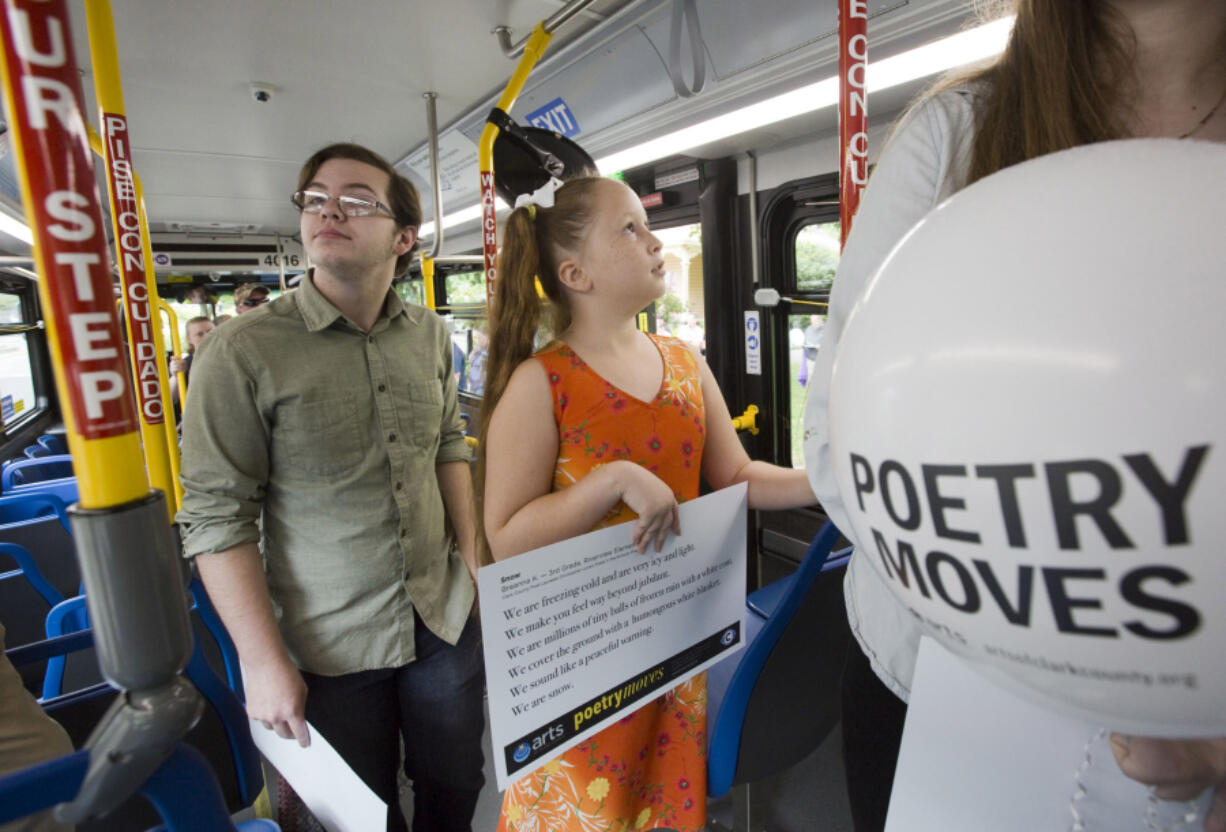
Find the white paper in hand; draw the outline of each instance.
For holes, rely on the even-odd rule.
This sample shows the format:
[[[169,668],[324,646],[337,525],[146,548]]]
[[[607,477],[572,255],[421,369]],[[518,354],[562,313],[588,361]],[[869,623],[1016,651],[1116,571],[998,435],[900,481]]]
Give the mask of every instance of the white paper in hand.
[[[317,820],[330,832],[365,832],[386,827],[387,807],[353,771],[314,726],[309,726],[311,745],[302,749],[294,739],[282,739],[256,720],[250,720],[252,736],[258,749],[290,784]]]

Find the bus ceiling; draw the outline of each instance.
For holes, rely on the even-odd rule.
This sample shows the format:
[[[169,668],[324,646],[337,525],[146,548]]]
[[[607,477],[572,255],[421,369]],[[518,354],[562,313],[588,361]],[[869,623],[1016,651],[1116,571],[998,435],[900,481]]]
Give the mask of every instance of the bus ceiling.
[[[435,218],[424,92],[437,92],[443,216],[478,203],[477,143],[489,109],[516,64],[507,57],[539,22],[573,14],[558,31],[509,113],[518,122],[555,130],[575,140],[597,160],[656,136],[834,75],[837,70],[837,0],[765,0],[753,3],[693,3],[688,0],[595,0],[581,9],[558,0],[518,0],[508,4],[381,3],[369,0],[301,7],[279,3],[169,4],[156,0],[126,0],[113,8],[136,167],[144,180],[155,253],[163,244],[177,248],[157,263],[158,271],[275,273],[296,254],[297,214],[289,200],[300,162],[323,143],[356,140],[393,159],[421,190],[427,222]],[[967,0],[867,0],[873,58],[887,56],[959,29],[971,13]],[[697,156],[725,156],[800,135],[834,133],[834,107],[818,115],[766,127],[747,123],[744,135],[685,152]],[[82,68],[90,66],[87,28],[77,3],[72,3],[74,47]],[[268,245],[274,246],[249,264],[234,256],[217,259],[223,245]],[[0,242],[12,255],[27,253],[18,240],[5,235]],[[476,219],[449,230],[458,246]],[[87,115],[97,113],[91,83],[85,83]],[[705,84],[698,83],[694,46],[700,46]],[[676,25],[684,25],[676,57],[671,50]],[[838,157],[814,162],[834,171]],[[678,93],[678,77],[692,94]],[[507,27],[500,44],[494,28]],[[896,92],[895,109],[907,95]]]

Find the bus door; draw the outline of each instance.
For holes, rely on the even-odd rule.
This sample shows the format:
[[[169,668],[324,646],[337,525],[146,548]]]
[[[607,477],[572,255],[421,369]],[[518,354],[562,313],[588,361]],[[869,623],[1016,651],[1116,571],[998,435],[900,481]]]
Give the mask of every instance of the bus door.
[[[840,234],[837,174],[786,182],[763,200],[760,219],[761,259],[760,288],[775,289],[782,299],[776,306],[758,306],[769,339],[763,361],[767,402],[759,419],[770,439],[760,458],[785,466],[804,468],[803,437],[803,412],[810,374],[820,348],[830,291],[839,260]],[[825,518],[819,509],[759,513],[760,580],[765,584],[792,571]]]

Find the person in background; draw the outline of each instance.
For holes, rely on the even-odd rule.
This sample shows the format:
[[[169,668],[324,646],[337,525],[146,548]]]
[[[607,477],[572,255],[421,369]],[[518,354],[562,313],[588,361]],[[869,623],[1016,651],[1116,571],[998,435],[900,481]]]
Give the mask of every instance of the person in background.
[[[324,147],[304,163],[292,201],[299,208],[302,243],[314,266],[297,289],[220,327],[206,339],[193,367],[193,404],[186,412],[182,462],[183,504],[178,516],[185,546],[237,648],[246,674],[247,713],[279,736],[309,745],[308,721],[388,806],[387,829],[408,829],[400,804],[398,774],[401,764],[414,789],[414,832],[469,832],[483,778],[483,669],[477,621],[474,616],[475,538],[468,448],[462,432],[449,334],[441,318],[423,307],[406,305],[392,288],[393,277],[407,270],[416,246],[422,210],[416,189],[382,157],[356,144]]]
[[[489,341],[488,328],[483,325],[473,330],[473,351],[469,358],[468,373],[468,391],[476,395],[482,395],[484,390],[487,360],[489,351]]]
[[[463,349],[452,338],[452,361],[458,390],[466,390],[466,356]]]
[[[269,290],[260,284],[256,283],[243,283],[236,287],[234,292],[235,314],[241,315],[256,309],[270,301]]]
[[[807,399],[807,424],[817,426],[809,473],[822,506],[841,529],[850,530],[829,456],[826,411],[832,367],[846,320],[878,266],[903,235],[940,202],[967,185],[1010,165],[1074,146],[1127,137],[1157,137],[1226,142],[1226,4],[1218,0],[1014,0],[1016,22],[1004,53],[993,64],[945,82],[910,109],[880,157],[841,258]],[[920,632],[914,620],[903,611],[862,553],[851,559],[845,587],[850,625],[864,651],[851,650],[843,679],[843,741],[849,793],[856,832],[883,829]],[[1226,831],[1226,739],[1179,742],[1114,735],[1111,744],[1124,773],[1155,788],[1160,799],[1185,799],[1217,784],[1217,796],[1205,828],[1211,832]]]
[[[653,545],[658,552],[669,534],[680,533],[677,503],[698,497],[700,476],[715,490],[746,481],[750,509],[776,509],[813,504],[805,472],[750,460],[736,435],[722,393],[698,349],[678,339],[637,330],[637,313],[664,294],[665,273],[660,240],[650,232],[641,202],[629,186],[614,180],[583,176],[557,187],[553,207],[525,206],[511,212],[499,261],[499,289],[492,309],[478,469],[484,492],[484,534],[490,553],[499,560],[590,531],[622,523],[640,552]],[[684,832],[704,829],[706,817],[706,680],[701,673],[510,786],[506,793],[498,830],[533,829],[543,832],[669,828]],[[538,274],[553,316],[553,342],[533,353],[542,306],[535,287]]]
[[[169,364],[171,396],[177,412],[180,402],[178,374],[183,372],[185,385],[189,383],[191,365],[194,354],[203,340],[215,327],[215,323],[205,316],[197,316],[188,320],[185,325],[185,341],[186,353],[181,357],[172,357]]]

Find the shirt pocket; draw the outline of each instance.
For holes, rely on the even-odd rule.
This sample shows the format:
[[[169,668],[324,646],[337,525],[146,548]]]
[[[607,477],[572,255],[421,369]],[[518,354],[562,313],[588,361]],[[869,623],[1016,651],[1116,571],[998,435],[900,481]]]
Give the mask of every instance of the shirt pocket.
[[[360,465],[365,455],[364,434],[359,423],[356,404],[352,397],[321,400],[298,400],[277,405],[272,443],[274,469],[305,476],[332,477],[348,473]]]
[[[443,413],[443,392],[441,380],[436,379],[409,381],[405,387],[406,395],[405,407],[408,414],[408,428],[409,442],[415,447],[425,449],[433,448],[437,444],[441,431],[441,421]]]

